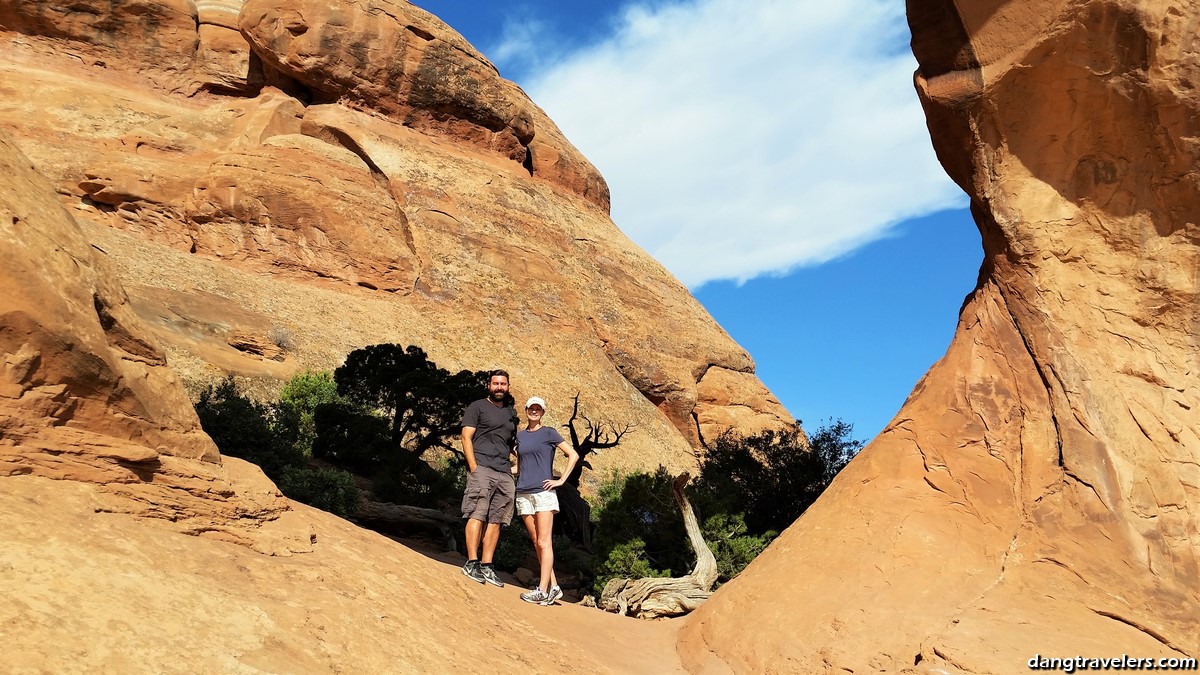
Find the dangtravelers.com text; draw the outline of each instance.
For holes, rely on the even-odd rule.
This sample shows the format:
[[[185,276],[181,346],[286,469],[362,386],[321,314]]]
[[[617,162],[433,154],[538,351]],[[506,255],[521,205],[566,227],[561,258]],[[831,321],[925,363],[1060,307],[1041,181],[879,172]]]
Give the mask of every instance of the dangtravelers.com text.
[[[1197,658],[1142,658],[1125,655],[1108,658],[1095,658],[1079,656],[1062,658],[1054,657],[1046,657],[1036,654],[1027,663],[1030,670],[1060,670],[1066,673],[1088,670],[1198,670]]]

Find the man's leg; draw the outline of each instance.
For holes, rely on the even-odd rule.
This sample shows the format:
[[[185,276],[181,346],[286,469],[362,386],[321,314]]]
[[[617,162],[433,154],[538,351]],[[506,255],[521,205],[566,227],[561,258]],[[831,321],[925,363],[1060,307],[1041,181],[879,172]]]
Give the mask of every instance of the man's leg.
[[[501,525],[498,523],[487,523],[483,531],[481,564],[492,564],[494,554],[497,547],[500,534]]]
[[[484,531],[484,521],[473,518],[468,518],[465,528],[465,532],[467,555],[468,560],[479,560],[479,551],[481,536]],[[491,561],[491,555],[488,553],[487,561]]]
[[[468,559],[463,568],[463,573],[476,582],[483,583],[486,579],[482,576],[478,556],[481,538],[487,513],[487,502],[483,498],[485,492],[481,489],[480,480],[481,476],[475,475],[483,468],[479,467],[476,473],[469,474],[462,504],[462,517],[466,520],[465,529],[465,539]]]
[[[481,561],[486,564],[491,562],[498,543],[502,523],[506,524],[511,521],[515,505],[515,482],[511,473],[498,471],[494,473],[491,491],[488,520],[483,537],[483,553]]]
[[[503,588],[504,584],[496,575],[493,560],[500,533],[500,524],[490,522],[484,527],[482,542],[482,557],[480,563],[480,573],[485,582]]]
[[[515,486],[512,476],[506,472],[478,467],[477,472],[487,472],[487,496],[488,510],[482,538],[482,553],[480,561],[480,572],[486,583],[501,587],[505,585],[496,576],[493,563],[495,553],[500,535],[501,524],[510,522],[514,506]]]

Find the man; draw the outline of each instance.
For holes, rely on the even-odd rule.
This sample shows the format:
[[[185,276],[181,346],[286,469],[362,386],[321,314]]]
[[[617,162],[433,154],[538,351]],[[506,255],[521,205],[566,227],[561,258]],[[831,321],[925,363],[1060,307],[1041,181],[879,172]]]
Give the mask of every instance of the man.
[[[510,457],[515,451],[515,434],[518,420],[509,395],[509,376],[503,369],[490,372],[487,397],[474,402],[465,409],[462,424],[462,444],[469,471],[462,507],[462,516],[466,520],[465,533],[468,559],[462,572],[475,581],[503,587],[503,583],[496,577],[493,560],[502,525],[510,521],[514,510],[515,488]],[[482,556],[478,556],[482,538]]]

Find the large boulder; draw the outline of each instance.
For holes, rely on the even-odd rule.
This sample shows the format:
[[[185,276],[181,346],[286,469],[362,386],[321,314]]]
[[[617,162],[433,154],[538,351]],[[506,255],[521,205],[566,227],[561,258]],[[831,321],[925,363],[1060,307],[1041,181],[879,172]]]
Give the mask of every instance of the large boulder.
[[[1018,672],[1034,657],[1200,657],[1200,387],[1197,336],[1200,332],[1200,183],[1194,168],[1200,158],[1200,99],[1194,91],[1200,68],[1192,48],[1197,3],[1094,0],[966,4],[943,0],[910,0],[908,8],[919,69],[915,81],[941,162],[969,195],[986,251],[978,286],[963,307],[956,336],[944,358],[924,377],[893,421],[840,475],[826,494],[749,568],[688,619],[680,650],[695,669],[721,662],[737,671]]]
[[[368,5],[317,0],[248,0],[240,13],[240,28],[265,65],[307,86],[317,102],[340,102],[381,113],[398,123],[435,136],[447,136],[460,143],[499,155],[524,167],[532,175],[545,175],[604,209],[608,209],[608,189],[600,174],[567,143],[547,117],[515,84],[500,77],[495,67],[464,39],[437,18],[403,0],[378,0]]]

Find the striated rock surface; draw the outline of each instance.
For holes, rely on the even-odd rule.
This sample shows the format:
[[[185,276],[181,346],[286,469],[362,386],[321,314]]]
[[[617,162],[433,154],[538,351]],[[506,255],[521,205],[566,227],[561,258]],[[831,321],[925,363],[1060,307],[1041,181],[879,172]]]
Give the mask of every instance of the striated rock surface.
[[[950,2],[909,1],[918,86],[942,164],[970,195],[986,251],[978,287],[963,307],[957,337],[890,424],[797,524],[683,624],[642,624],[570,606],[552,614],[517,600],[518,588],[479,588],[448,565],[284,500],[253,466],[215,455],[165,362],[194,385],[224,370],[275,381],[305,365],[330,367],[355,346],[384,341],[419,343],[448,368],[508,366],[519,397],[536,392],[564,402],[576,391],[606,415],[639,424],[611,461],[678,463],[691,443],[729,426],[773,426],[786,414],[753,375],[753,363],[660,267],[626,241],[607,218],[604,184],[543,114],[438,20],[404,3],[94,0],[60,3],[0,1],[0,126],[15,139],[0,142],[0,338],[0,586],[1,666],[11,670],[133,670],[166,663],[184,672],[505,669],[669,672],[683,665],[696,672],[1017,672],[1034,656],[1200,657],[1200,311],[1197,56],[1192,39],[1200,5],[1177,1]],[[538,653],[506,648],[521,635]]]
[[[215,446],[203,433],[187,399],[157,346],[147,339],[121,287],[107,268],[103,252],[89,245],[81,231],[54,198],[52,188],[4,136],[0,139],[0,238],[0,254],[6,262],[0,272],[0,349],[4,354],[0,383],[0,441],[5,449],[0,460],[7,473],[40,473],[34,466],[23,466],[15,454],[42,450],[65,455],[95,451],[108,458],[136,463],[156,460],[158,453],[214,462],[219,459]]]
[[[537,106],[456,33],[425,11],[401,1],[212,0],[160,3],[141,0],[79,0],[69,12],[50,2],[0,2],[0,124],[55,188],[90,240],[106,252],[129,294],[130,304],[166,352],[172,367],[192,390],[228,371],[246,377],[264,394],[302,367],[333,368],[354,348],[382,341],[421,345],[438,364],[452,369],[504,367],[512,373],[517,398],[537,393],[549,399],[552,423],[577,391],[590,414],[637,424],[618,450],[597,459],[604,466],[691,465],[689,448],[733,425],[753,432],[791,419],[754,375],[754,363],[663,268],[637,248],[610,222],[605,182]],[[293,339],[279,352],[263,347],[284,332]]]
[[[688,619],[679,644],[689,668],[729,667],[740,672],[1019,672],[1031,657],[1200,657],[1200,209],[1200,145],[1199,54],[1193,44],[1200,3],[1096,1],[958,3],[938,0],[909,0],[908,12],[919,69],[915,78],[941,162],[969,195],[986,251],[979,286],[964,305],[956,335],[945,357],[924,377],[889,427],[846,468],[824,497],[742,574]]]
[[[55,198],[52,188],[4,136],[0,140],[0,250],[6,262],[0,274],[0,475],[6,490],[13,489],[12,477],[29,476],[84,484],[94,492],[95,511],[129,514],[168,523],[175,530],[245,545],[255,550],[282,555],[311,548],[307,528],[287,516],[287,502],[257,468],[239,460],[222,460],[211,440],[203,432],[180,383],[167,366],[163,353],[132,310],[101,249],[90,243]]]

